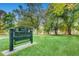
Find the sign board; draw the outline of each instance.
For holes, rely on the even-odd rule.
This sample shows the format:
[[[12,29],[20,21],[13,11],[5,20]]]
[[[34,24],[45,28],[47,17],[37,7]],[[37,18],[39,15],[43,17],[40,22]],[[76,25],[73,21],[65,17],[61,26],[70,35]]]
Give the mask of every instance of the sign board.
[[[21,40],[25,40],[30,39],[28,40],[32,43],[33,42],[32,29],[30,28],[20,27],[22,28],[18,27],[20,28],[16,28],[10,29],[10,35],[9,33],[10,37],[10,46],[9,50],[12,51],[13,51],[13,48],[15,44],[14,42],[21,41]]]

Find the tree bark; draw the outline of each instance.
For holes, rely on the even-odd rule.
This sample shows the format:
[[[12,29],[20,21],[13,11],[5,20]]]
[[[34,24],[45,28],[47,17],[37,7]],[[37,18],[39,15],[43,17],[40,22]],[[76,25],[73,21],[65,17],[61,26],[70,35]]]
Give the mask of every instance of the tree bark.
[[[68,27],[68,31],[67,29],[68,35],[71,35],[71,27]]]
[[[55,35],[58,35],[58,17],[56,20],[55,32]]]
[[[55,35],[58,35],[58,28],[55,28]]]
[[[50,34],[48,30],[47,34]]]
[[[55,35],[57,35],[58,34],[56,29],[55,31]]]

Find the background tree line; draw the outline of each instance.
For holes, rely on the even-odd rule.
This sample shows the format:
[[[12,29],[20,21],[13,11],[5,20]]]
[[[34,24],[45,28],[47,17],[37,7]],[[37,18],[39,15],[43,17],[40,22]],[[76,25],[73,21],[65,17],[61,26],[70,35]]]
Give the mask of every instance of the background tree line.
[[[26,27],[30,28],[28,27],[35,29],[33,30],[37,30],[37,34],[38,33],[41,26],[44,28],[40,30],[44,31],[44,33],[46,33],[50,34],[50,32],[54,32],[56,36],[58,33],[59,35],[58,31],[63,32],[65,33],[63,34],[66,34],[71,35],[73,30],[77,30],[78,32],[79,28],[79,4],[73,4],[69,3],[71,4],[66,3],[68,4],[65,3],[61,4],[63,3],[58,4],[54,3],[48,4],[48,6],[45,10],[43,7],[43,4],[41,3],[26,3],[28,4],[24,4],[23,3],[24,7],[22,5],[18,6],[18,8],[14,10],[13,11],[8,13],[3,10],[0,10],[0,31],[2,32],[3,30],[7,30],[13,27]]]
[[[58,30],[62,32],[64,32],[68,34],[69,35],[73,34],[71,32],[73,29],[78,30],[79,30],[79,4],[49,4],[48,11],[47,9],[46,15],[48,19],[46,20],[45,25],[45,27],[44,25],[45,29],[43,29],[49,33],[50,31],[54,31],[56,36],[58,34]]]

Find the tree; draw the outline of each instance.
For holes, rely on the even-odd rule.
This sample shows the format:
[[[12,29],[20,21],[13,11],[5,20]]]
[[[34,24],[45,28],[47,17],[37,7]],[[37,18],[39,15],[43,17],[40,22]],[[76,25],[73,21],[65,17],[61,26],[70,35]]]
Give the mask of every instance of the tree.
[[[52,26],[53,22],[51,18],[53,18],[51,16],[47,16],[46,19],[45,23],[44,24],[44,31],[48,33],[49,35],[51,33],[49,33],[52,29]]]
[[[15,10],[14,11],[17,16],[18,14],[19,20],[18,18],[17,26],[31,27],[32,28],[37,29],[37,33],[38,31],[41,19],[42,17],[43,19],[41,12],[42,14],[41,10],[42,12],[42,4],[34,3],[26,3],[28,4],[24,4],[25,9],[24,7],[23,9],[23,6],[19,6],[19,8]]]
[[[4,32],[3,28],[4,30],[4,21],[3,23],[4,19],[3,18],[6,13],[4,10],[0,10],[0,33],[3,33]]]
[[[64,20],[64,24],[66,24],[67,30],[68,35],[71,35],[71,30],[74,25],[75,19],[74,20],[75,15],[74,15],[76,11],[77,13],[77,9],[75,8],[76,6],[76,4],[66,4],[64,10],[63,18]]]
[[[49,6],[47,12],[47,17],[48,15],[53,18],[52,19],[51,25],[53,25],[49,27],[51,28],[52,27],[53,28],[56,35],[58,34],[59,22],[60,21],[59,18],[61,18],[62,14],[63,16],[65,4],[49,4]],[[49,21],[50,21],[50,20],[49,19]]]
[[[16,18],[15,20],[15,15],[13,13],[9,12],[10,13],[5,14],[3,18],[4,19],[5,29],[10,29],[8,28],[14,27],[15,22]]]

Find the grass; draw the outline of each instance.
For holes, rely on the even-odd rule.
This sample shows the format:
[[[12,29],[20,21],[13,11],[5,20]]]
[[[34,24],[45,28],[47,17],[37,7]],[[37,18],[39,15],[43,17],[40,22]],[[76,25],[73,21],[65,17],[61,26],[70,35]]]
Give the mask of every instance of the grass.
[[[36,41],[37,43],[37,44],[22,50],[18,52],[11,54],[14,56],[79,56],[79,36],[74,36],[62,35],[58,36],[48,35],[41,35],[39,36],[34,36],[33,38],[35,43]],[[0,55],[2,55],[1,51],[8,49],[8,42],[9,44],[8,39],[2,39],[4,40],[0,40]]]

